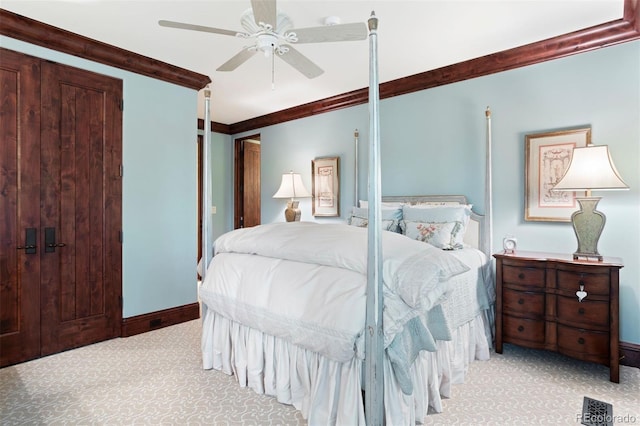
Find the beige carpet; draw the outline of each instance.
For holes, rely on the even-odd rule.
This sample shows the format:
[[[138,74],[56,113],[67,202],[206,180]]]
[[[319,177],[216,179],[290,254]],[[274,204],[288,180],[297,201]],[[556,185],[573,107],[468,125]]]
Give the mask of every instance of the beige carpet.
[[[6,368],[0,370],[0,425],[74,424],[91,425],[288,425],[306,424],[296,409],[278,403],[270,397],[256,395],[252,390],[238,387],[233,378],[218,372],[201,370],[199,347],[199,320],[131,337],[108,341]],[[608,369],[602,366],[576,361],[554,353],[524,349],[506,344],[503,355],[492,354],[490,361],[472,363],[466,384],[455,385],[452,398],[444,402],[445,413],[429,415],[424,423],[448,425],[506,424],[511,425],[547,424],[578,425],[584,396],[613,404],[614,424],[640,424],[640,369],[621,366],[620,384],[610,383]]]

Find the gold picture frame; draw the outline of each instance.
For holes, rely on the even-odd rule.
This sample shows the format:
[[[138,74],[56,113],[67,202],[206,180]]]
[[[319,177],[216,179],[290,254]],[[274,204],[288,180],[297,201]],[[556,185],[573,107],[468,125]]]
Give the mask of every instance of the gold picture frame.
[[[339,157],[323,157],[312,160],[312,213],[314,217],[339,217]]]
[[[575,196],[589,196],[589,191],[575,192],[551,191],[564,174],[569,165],[574,147],[583,147],[591,143],[591,127],[580,128],[525,135],[525,221],[539,221],[570,222],[572,213],[580,209]]]

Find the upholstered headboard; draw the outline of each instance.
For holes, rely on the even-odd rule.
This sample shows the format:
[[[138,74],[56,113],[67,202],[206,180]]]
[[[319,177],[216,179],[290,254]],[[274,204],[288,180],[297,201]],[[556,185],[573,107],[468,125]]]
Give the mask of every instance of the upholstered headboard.
[[[464,205],[468,204],[465,195],[423,195],[419,196],[382,196],[382,202],[387,202],[413,204],[455,205],[461,204]],[[486,254],[489,258],[491,255],[487,237],[486,234],[485,217],[472,211],[469,223],[464,238],[464,242]]]

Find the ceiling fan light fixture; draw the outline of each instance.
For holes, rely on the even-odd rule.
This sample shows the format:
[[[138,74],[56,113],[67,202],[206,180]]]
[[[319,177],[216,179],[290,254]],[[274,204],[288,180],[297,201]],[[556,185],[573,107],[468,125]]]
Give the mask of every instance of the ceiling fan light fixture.
[[[279,47],[279,42],[278,38],[274,35],[270,34],[262,34],[257,37],[256,42],[256,49],[264,53],[265,57],[271,56],[274,51]]]

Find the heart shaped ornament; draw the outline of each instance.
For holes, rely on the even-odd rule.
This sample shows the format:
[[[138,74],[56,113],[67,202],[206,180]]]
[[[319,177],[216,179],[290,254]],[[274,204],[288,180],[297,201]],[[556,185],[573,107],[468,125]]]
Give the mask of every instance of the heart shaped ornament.
[[[586,292],[582,290],[578,290],[577,292],[576,290],[576,295],[578,298],[579,302],[580,302],[585,298],[587,297],[587,292]]]

